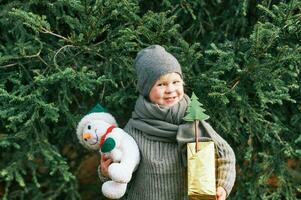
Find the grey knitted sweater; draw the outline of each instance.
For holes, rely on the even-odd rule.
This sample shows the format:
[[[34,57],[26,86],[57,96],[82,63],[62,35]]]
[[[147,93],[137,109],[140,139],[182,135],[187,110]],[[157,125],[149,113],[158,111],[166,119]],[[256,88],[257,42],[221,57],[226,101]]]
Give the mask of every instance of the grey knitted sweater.
[[[181,152],[178,147],[177,143],[164,142],[152,140],[146,137],[141,131],[136,129],[128,124],[125,128],[126,133],[127,132],[134,138],[138,145],[141,153],[141,160],[138,169],[137,169],[130,185],[129,186],[126,199],[131,200],[152,200],[156,199],[161,200],[183,200],[187,199],[187,173],[181,162]],[[217,165],[217,186],[222,186],[228,194],[230,193],[235,181],[235,156],[232,149],[211,127],[207,122],[201,122],[207,128],[211,128],[214,132],[210,137],[221,150],[218,154]]]

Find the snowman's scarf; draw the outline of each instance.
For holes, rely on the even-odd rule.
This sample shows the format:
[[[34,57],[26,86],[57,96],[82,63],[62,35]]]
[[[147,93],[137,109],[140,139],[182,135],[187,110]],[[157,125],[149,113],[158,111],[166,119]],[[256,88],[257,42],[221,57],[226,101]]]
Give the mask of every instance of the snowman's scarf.
[[[112,125],[106,130],[105,134],[103,134],[100,140],[100,146],[102,146],[105,140],[107,135],[112,132],[113,129],[116,128],[114,125]]]

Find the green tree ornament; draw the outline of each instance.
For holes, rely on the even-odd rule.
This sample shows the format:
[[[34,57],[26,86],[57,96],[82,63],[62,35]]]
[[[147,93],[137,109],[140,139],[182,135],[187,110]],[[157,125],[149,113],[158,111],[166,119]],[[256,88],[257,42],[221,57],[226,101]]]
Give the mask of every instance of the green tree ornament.
[[[191,101],[189,105],[188,104],[187,114],[183,119],[190,122],[198,120],[198,121],[203,120],[209,119],[209,116],[204,113],[205,109],[202,108],[203,104],[202,104],[198,101],[198,97],[193,92],[191,97]]]
[[[189,104],[186,112],[187,112],[186,116],[183,119],[186,121],[190,122],[194,122],[195,132],[196,144],[195,148],[196,152],[199,151],[198,138],[198,125],[200,120],[205,120],[209,118],[209,116],[204,113],[205,109],[202,108],[203,105],[198,101],[198,97],[193,92],[191,97],[191,101],[190,104]]]

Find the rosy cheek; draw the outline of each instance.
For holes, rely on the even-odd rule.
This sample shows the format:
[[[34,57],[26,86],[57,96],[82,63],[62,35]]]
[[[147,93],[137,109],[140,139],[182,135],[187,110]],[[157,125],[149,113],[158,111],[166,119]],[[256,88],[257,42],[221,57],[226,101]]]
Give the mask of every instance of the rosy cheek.
[[[156,96],[160,96],[162,94],[162,90],[159,88],[155,90],[155,94]]]

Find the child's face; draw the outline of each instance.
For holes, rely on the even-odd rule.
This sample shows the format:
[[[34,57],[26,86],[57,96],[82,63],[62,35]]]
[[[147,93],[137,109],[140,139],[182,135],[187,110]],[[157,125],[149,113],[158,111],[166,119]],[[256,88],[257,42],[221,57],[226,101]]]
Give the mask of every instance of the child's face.
[[[166,106],[170,107],[176,104],[182,99],[184,94],[183,81],[181,77],[178,73],[170,73],[168,74],[163,76],[158,80],[156,82],[152,88],[149,94],[149,98],[151,102],[157,104]]]

